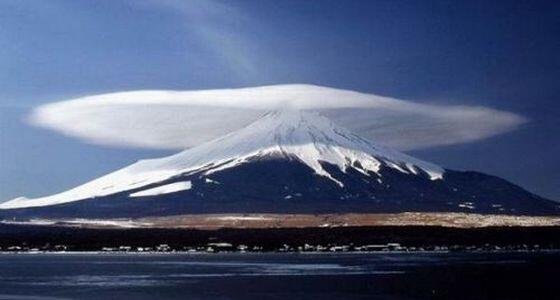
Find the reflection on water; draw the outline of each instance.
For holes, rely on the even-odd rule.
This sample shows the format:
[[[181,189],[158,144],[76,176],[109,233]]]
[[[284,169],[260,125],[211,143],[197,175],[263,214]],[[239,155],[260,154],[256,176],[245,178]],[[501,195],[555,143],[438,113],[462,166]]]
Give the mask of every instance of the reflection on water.
[[[448,253],[382,254],[218,254],[202,255],[174,254],[134,255],[112,254],[31,255],[23,254],[0,254],[0,299],[99,299],[103,298],[154,299],[176,299],[193,298],[216,299],[261,299],[266,296],[275,299],[290,299],[318,297],[325,299],[371,298],[378,299],[427,299],[431,298],[496,299],[520,298],[553,293],[552,277],[560,263],[560,254],[554,253],[541,254],[533,253],[453,254]]]

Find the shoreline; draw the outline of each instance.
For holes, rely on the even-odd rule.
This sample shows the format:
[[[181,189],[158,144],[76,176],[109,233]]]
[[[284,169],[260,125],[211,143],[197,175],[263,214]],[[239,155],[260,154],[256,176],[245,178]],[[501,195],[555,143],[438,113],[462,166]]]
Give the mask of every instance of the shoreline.
[[[8,251],[0,251],[0,255],[27,255],[31,256],[36,255],[84,255],[117,256],[171,256],[175,255],[180,256],[226,256],[230,255],[235,256],[283,255],[290,256],[295,256],[318,255],[324,256],[357,255],[372,255],[376,254],[391,255],[401,255],[408,254],[412,255],[423,254],[479,254],[483,255],[488,254],[514,254],[518,253],[529,254],[553,254],[560,253],[560,248],[555,249],[525,250],[502,250],[448,251],[429,250],[421,251],[357,251],[335,252],[324,251],[290,252],[275,251],[259,252],[243,252],[237,251],[225,252],[197,252],[181,251],[159,252],[155,251],[149,252],[127,252],[87,251],[41,251],[37,252],[23,251],[18,252]]]
[[[528,227],[504,227],[458,228],[435,226],[380,226],[358,227],[269,228],[224,228],[212,230],[187,229],[123,228],[83,228],[77,227],[0,224],[0,250],[12,252],[30,251],[34,252],[71,251],[103,251],[108,253],[137,252],[196,252],[200,253],[213,252],[255,252],[259,253],[282,252],[327,252],[340,253],[356,251],[389,253],[395,251],[423,252],[428,251],[501,251],[538,251],[552,249],[560,249],[560,226]]]

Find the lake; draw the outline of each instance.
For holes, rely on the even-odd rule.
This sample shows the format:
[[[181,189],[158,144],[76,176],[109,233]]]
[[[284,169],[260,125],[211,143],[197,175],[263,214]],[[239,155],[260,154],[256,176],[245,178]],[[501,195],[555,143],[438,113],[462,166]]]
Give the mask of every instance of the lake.
[[[542,299],[558,298],[560,293],[557,277],[560,264],[560,252],[542,252],[538,253],[380,253],[302,254],[288,253],[256,254],[252,253],[200,254],[94,254],[80,253],[54,254],[0,254],[0,299],[34,299],[39,300],[62,299],[313,299]]]

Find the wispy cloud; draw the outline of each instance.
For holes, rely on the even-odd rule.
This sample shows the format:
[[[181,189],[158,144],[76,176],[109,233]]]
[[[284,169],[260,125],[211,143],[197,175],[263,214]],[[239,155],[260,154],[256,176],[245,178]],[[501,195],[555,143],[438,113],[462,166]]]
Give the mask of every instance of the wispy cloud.
[[[219,137],[254,122],[265,112],[280,109],[315,110],[330,118],[336,123],[378,143],[406,150],[471,142],[512,130],[526,121],[523,117],[512,113],[480,106],[455,106],[423,104],[358,92],[308,85],[279,85],[236,89],[186,91],[138,91],[106,94],[87,97],[44,105],[35,109],[29,120],[34,124],[97,144],[119,146],[170,149],[181,149],[188,148]]]
[[[143,6],[150,9],[161,10],[171,13],[181,20],[185,32],[199,42],[196,46],[204,49],[208,52],[213,54],[217,61],[223,65],[227,72],[231,72],[236,78],[248,80],[256,76],[257,69],[252,59],[251,50],[254,44],[242,34],[239,28],[243,25],[249,23],[249,17],[241,11],[225,2],[213,0],[190,0],[186,1],[178,0],[151,0],[147,2],[131,2],[135,6]]]

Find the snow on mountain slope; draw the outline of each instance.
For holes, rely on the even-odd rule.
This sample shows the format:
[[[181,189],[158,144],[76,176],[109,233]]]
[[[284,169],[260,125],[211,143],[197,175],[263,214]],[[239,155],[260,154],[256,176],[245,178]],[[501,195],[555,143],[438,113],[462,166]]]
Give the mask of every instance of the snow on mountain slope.
[[[191,189],[192,185],[191,181],[182,181],[160,186],[153,188],[140,191],[140,192],[132,193],[128,196],[133,198],[138,197],[143,197],[160,195],[177,192]]]
[[[341,186],[343,185],[321,166],[322,161],[338,166],[342,171],[353,168],[365,174],[379,171],[382,165],[392,168],[404,173],[421,176],[428,175],[431,180],[441,179],[444,171],[441,167],[414,158],[388,148],[376,145],[338,126],[318,113],[292,110],[268,112],[255,122],[241,129],[222,137],[171,156],[155,159],[143,160],[117,171],[62,193],[40,198],[30,199],[21,197],[0,204],[0,209],[7,209],[55,205],[70,202],[108,195],[141,188],[179,175],[196,171],[203,171],[208,174],[236,166],[256,157],[276,156],[299,160],[311,168],[316,174],[329,178]],[[149,192],[151,188],[135,192],[131,196]]]

